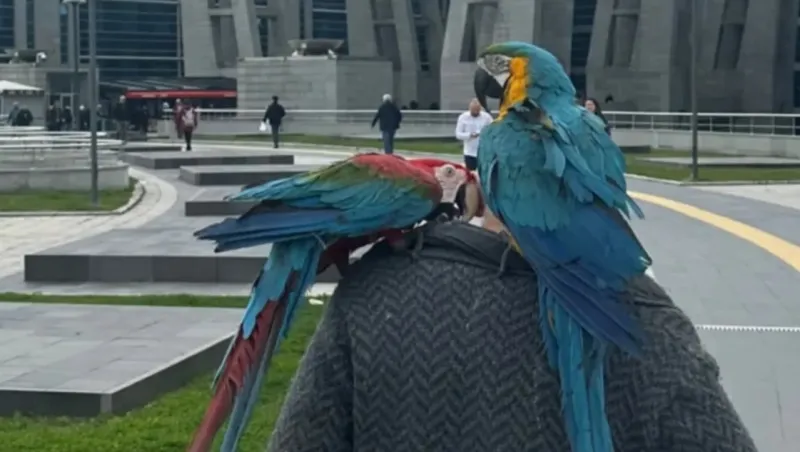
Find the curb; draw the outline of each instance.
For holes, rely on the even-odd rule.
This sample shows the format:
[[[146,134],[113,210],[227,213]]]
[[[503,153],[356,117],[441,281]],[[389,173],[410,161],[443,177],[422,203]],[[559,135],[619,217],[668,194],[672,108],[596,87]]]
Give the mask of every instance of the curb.
[[[766,181],[762,180],[728,181],[680,181],[658,178],[630,173],[625,173],[625,176],[632,179],[678,186],[748,186],[771,185],[785,185],[800,184],[800,180],[782,180]],[[351,151],[356,153],[373,152],[381,152],[378,147],[373,148],[349,146],[337,145],[322,145],[292,142],[287,142],[282,145],[289,149],[293,148],[308,149],[313,146],[321,150],[338,151]],[[453,154],[416,151],[397,149],[396,152],[400,154],[417,156],[452,156],[457,159],[461,154]],[[244,146],[261,143],[257,141],[239,141],[238,143]],[[203,143],[204,144],[214,143],[214,140],[210,140]]]
[[[96,217],[107,216],[115,216],[124,214],[135,208],[143,199],[147,191],[144,183],[137,179],[131,197],[125,205],[111,211],[71,211],[67,212],[61,211],[20,211],[0,212],[0,218],[17,217],[62,217],[85,216],[92,216]]]
[[[768,180],[736,181],[678,181],[651,177],[634,174],[626,173],[626,177],[633,179],[666,184],[670,185],[691,187],[696,186],[752,186],[775,185],[795,185],[800,184],[800,180],[776,180],[772,181]]]

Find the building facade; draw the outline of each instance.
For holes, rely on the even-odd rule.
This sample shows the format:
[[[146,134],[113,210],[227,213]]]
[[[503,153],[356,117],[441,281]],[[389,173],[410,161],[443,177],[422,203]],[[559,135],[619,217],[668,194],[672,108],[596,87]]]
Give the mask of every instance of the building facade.
[[[406,104],[416,101],[424,108],[439,102],[439,65],[448,0],[213,0],[195,2],[183,1],[182,14],[186,74],[193,76],[233,75],[239,59],[266,56],[284,56],[290,53],[288,41],[294,39],[340,39],[346,41],[346,48],[342,53],[353,57],[387,59],[392,62],[394,73],[394,93],[400,102]]]
[[[699,53],[699,103],[703,111],[800,111],[800,0],[509,0],[98,0],[98,61],[101,79],[161,77],[234,77],[240,59],[289,54],[288,40],[317,38],[340,39],[347,43],[343,53],[362,60],[373,58],[392,62],[394,95],[404,105],[416,100],[420,107],[463,108],[472,96],[471,79],[477,53],[491,42],[512,39],[535,42],[551,50],[564,64],[578,90],[601,100],[613,96],[616,109],[689,111],[691,28],[693,14],[701,22]],[[77,24],[60,0],[0,0],[0,49],[38,49],[49,55],[43,66],[68,71],[73,60],[74,32],[78,26],[79,62],[86,64],[88,51],[88,21],[86,5],[80,7]]]
[[[461,108],[471,94],[471,81],[476,53],[490,42],[512,39],[538,43],[553,52],[562,62],[578,90],[601,100],[613,96],[615,109],[662,111],[688,111],[691,107],[691,28],[693,14],[700,23],[698,79],[700,111],[800,112],[800,0],[581,0],[451,0],[441,60],[442,96],[444,108]]]

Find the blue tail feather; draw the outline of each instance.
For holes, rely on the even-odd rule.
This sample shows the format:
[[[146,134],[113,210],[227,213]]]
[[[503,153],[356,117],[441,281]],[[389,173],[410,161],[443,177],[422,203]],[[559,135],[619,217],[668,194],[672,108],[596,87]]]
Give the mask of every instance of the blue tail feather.
[[[256,316],[264,306],[257,297],[269,296],[277,291],[275,283],[280,280],[273,277],[274,273],[295,274],[297,278],[292,289],[286,295],[286,307],[281,327],[274,347],[267,347],[263,355],[259,357],[254,372],[249,375],[231,413],[228,428],[223,439],[221,450],[227,452],[236,451],[240,440],[255,405],[267,371],[269,361],[279,348],[281,339],[286,336],[298,309],[303,302],[306,290],[313,283],[321,255],[324,250],[320,243],[314,239],[309,239],[277,244],[272,253],[279,255],[274,258],[275,265],[270,266],[268,262],[257,287],[253,291],[245,315],[245,319],[252,318],[254,325]],[[280,270],[284,270],[286,265],[290,268],[290,272],[280,272],[276,267],[280,266]],[[243,320],[243,332],[247,331]],[[265,287],[260,287],[262,280]],[[282,289],[288,281],[284,281]]]

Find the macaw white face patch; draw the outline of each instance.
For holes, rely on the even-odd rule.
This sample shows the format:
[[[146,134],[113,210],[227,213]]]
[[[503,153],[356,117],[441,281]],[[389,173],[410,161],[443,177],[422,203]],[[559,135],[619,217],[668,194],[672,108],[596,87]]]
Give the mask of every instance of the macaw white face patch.
[[[435,173],[436,178],[443,190],[442,203],[454,203],[458,193],[458,189],[467,181],[467,176],[465,172],[449,164],[436,168]]]

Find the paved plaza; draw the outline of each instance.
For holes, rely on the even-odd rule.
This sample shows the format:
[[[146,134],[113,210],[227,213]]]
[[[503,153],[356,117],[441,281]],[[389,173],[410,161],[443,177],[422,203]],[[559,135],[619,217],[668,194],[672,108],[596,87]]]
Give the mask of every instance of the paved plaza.
[[[800,431],[791,427],[800,423],[800,388],[792,381],[800,371],[800,305],[796,302],[800,287],[800,276],[794,267],[753,243],[679,212],[650,203],[641,203],[648,219],[632,224],[654,258],[657,278],[693,320],[706,347],[715,355],[721,368],[723,383],[762,451],[792,452],[800,441]],[[189,353],[216,344],[230,334],[238,320],[238,310],[191,309],[192,321],[186,322],[187,313],[169,308],[129,308],[86,306],[45,306],[5,303],[0,308],[0,393],[13,383],[42,392],[53,391],[74,380],[61,375],[60,386],[40,387],[33,381],[46,381],[48,372],[70,372],[67,360],[53,361],[54,356],[35,357],[38,349],[55,347],[65,356],[91,356],[93,348],[112,342],[123,355],[137,356],[128,346],[140,349],[164,339],[164,334],[181,337],[182,348],[164,352],[153,363],[120,356],[96,365],[97,377],[75,377],[98,384],[81,391],[93,394],[116,394],[115,389],[131,384]],[[144,200],[130,212],[115,216],[27,217],[22,218],[0,217],[0,291],[58,293],[154,294],[175,293],[224,294],[244,295],[248,289],[247,278],[213,284],[207,282],[167,281],[155,283],[86,281],[74,282],[25,282],[23,277],[25,256],[63,248],[76,241],[92,242],[94,249],[119,250],[122,242],[135,248],[139,236],[152,248],[175,249],[179,243],[202,248],[206,244],[189,245],[191,232],[215,220],[210,216],[185,216],[185,203],[226,192],[226,187],[192,185],[179,178],[179,169],[135,169],[133,175],[147,185]],[[684,187],[632,179],[630,190],[683,203],[738,221],[793,244],[800,243],[800,188],[792,186],[722,187]],[[340,149],[285,148],[293,154],[296,165],[323,165],[348,154]],[[244,143],[224,148],[239,153],[262,148]],[[220,144],[197,144],[197,152],[219,151]],[[114,334],[96,334],[98,323],[114,329]],[[316,292],[331,292],[332,284],[317,286]],[[123,313],[138,309],[136,323]],[[116,407],[127,408],[124,397],[118,399]],[[12,359],[33,367],[11,366]],[[109,364],[128,370],[115,374]],[[110,395],[87,403],[115,399]],[[48,329],[55,322],[60,327]]]

